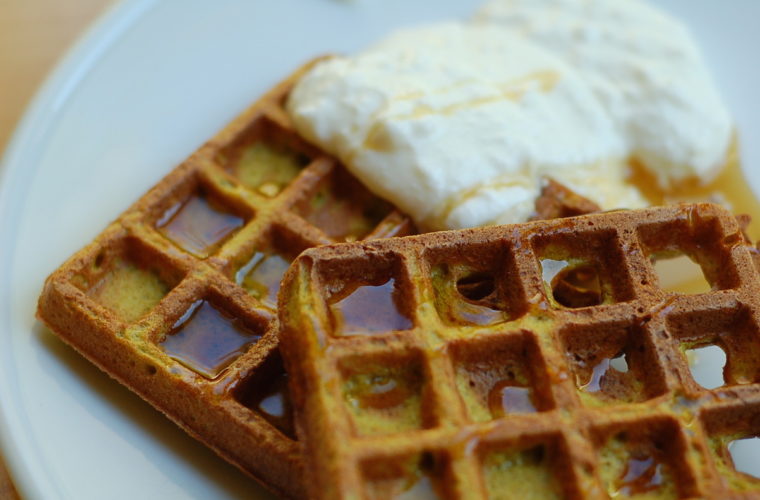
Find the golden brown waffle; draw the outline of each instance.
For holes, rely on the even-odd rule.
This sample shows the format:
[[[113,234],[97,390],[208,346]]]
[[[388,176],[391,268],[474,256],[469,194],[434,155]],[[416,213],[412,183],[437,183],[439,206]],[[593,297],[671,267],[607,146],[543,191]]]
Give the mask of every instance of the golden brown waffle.
[[[279,295],[281,349],[289,371],[298,432],[303,439],[311,494],[316,498],[387,498],[399,494],[437,494],[443,498],[723,498],[758,498],[760,481],[735,471],[726,444],[732,440],[760,434],[760,283],[751,248],[735,218],[717,205],[701,204],[616,212],[490,228],[427,234],[397,239],[322,247],[304,251],[287,273]],[[696,296],[662,291],[652,261],[686,254],[700,265],[713,290]],[[693,380],[685,351],[712,343],[726,351],[725,386],[707,391]]]
[[[286,387],[287,379],[277,350],[275,306],[280,279],[291,260],[305,248],[338,241],[406,234],[414,230],[408,219],[372,195],[331,158],[298,139],[282,107],[286,94],[307,65],[275,88],[187,159],[116,220],[99,236],[48,278],[39,302],[38,318],[95,364],[158,408],[193,436],[279,494],[299,498],[304,496],[299,448],[295,442]]]
[[[295,441],[285,373],[277,349],[275,304],[280,280],[291,260],[307,247],[337,242],[398,236],[416,232],[409,219],[369,192],[330,156],[303,141],[294,131],[283,105],[293,84],[314,62],[290,75],[187,159],[110,225],[96,240],[72,257],[47,279],[39,304],[37,317],[94,363],[158,408],[193,436],[282,496],[302,497],[303,487],[299,450]],[[596,209],[588,201],[549,181],[537,208],[537,217],[551,217]]]

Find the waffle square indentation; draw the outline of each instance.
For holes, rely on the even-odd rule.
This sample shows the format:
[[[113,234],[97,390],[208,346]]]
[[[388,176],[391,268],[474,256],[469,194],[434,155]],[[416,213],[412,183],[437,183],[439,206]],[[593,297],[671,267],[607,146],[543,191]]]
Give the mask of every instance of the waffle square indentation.
[[[108,242],[94,254],[89,262],[72,277],[72,283],[83,291],[93,300],[111,311],[120,319],[128,323],[138,320],[151,310],[180,281],[182,273],[173,269],[172,265],[164,256],[134,238],[123,238],[118,240]]]
[[[737,288],[740,284],[738,274],[726,243],[726,237],[718,219],[703,218],[698,211],[693,211],[690,216],[663,223],[645,225],[639,228],[638,233],[642,248],[653,264],[659,261],[685,256],[700,267],[703,276],[712,290],[721,290]],[[666,283],[658,283],[662,288]],[[699,275],[691,278],[700,279]],[[733,237],[742,238],[738,234]]]
[[[203,376],[212,380],[218,375],[262,336],[263,332],[255,330],[233,315],[207,300],[203,299],[194,302],[174,324],[169,332],[160,340],[159,345],[167,355]]]
[[[277,309],[277,296],[283,276],[296,256],[311,245],[299,235],[286,227],[275,225],[258,238],[251,247],[242,250],[240,256],[236,258],[231,266],[234,270],[234,282],[242,287],[266,307],[273,310]]]
[[[709,450],[714,463],[725,487],[732,491],[756,496],[760,490],[760,475],[751,474],[748,470],[757,471],[757,452],[760,448],[760,404],[755,402],[751,404],[735,405],[714,409],[705,413],[702,420],[707,433]],[[744,440],[752,440],[754,445],[747,454],[737,453],[735,442]]]
[[[560,332],[566,358],[574,376],[576,387],[582,402],[586,405],[591,406],[641,402],[664,393],[666,389],[662,373],[658,368],[656,352],[649,341],[644,330],[639,325],[624,323],[605,323],[594,325],[569,325]]]
[[[415,352],[400,354],[387,354],[371,356],[358,356],[344,359],[339,362],[342,377],[341,386],[344,401],[352,422],[355,433],[360,436],[389,435],[430,427],[433,422],[428,410],[430,406],[425,384],[428,377],[421,355]]]
[[[515,319],[523,315],[527,309],[525,294],[516,269],[514,258],[509,247],[502,240],[468,247],[466,251],[460,247],[432,249],[425,253],[429,262],[431,279],[437,312],[443,322],[450,325],[471,325],[486,326],[501,323]]]
[[[617,235],[614,230],[590,230],[534,237],[533,244],[544,284],[546,296],[554,307],[560,309],[575,309],[629,301],[634,298],[634,291]]]
[[[678,423],[669,419],[651,419],[628,426],[615,426],[597,429],[595,437],[597,445],[600,478],[607,493],[613,498],[684,498],[694,494],[695,480],[685,460],[685,443],[681,435]]]
[[[333,336],[340,337],[359,335],[380,335],[391,332],[411,329],[414,325],[413,319],[414,303],[410,284],[398,257],[392,254],[369,254],[360,258],[339,259],[320,267],[320,273],[328,290],[325,298]]]
[[[273,351],[253,372],[240,382],[233,392],[235,399],[244,406],[256,412],[281,432],[291,439],[296,439],[295,428],[293,418],[293,408],[288,389],[288,376],[278,351]]]
[[[549,385],[540,377],[548,371],[532,336],[521,332],[513,335],[488,338],[480,341],[455,343],[450,348],[453,360],[457,387],[459,394],[467,409],[469,416],[473,421],[482,422],[507,417],[514,414],[535,413],[553,408]]]
[[[760,327],[749,308],[739,306],[725,309],[693,312],[668,316],[667,329],[677,341],[684,356],[683,361],[687,363],[686,353],[691,350],[712,345],[720,347],[726,354],[726,364],[722,371],[724,386],[744,385],[760,382],[760,345],[757,340],[760,336]],[[694,363],[700,363],[697,358]]]
[[[489,498],[499,499],[514,498],[531,498],[554,499],[564,498],[568,491],[574,489],[575,483],[565,441],[557,436],[540,436],[526,438],[514,443],[489,444],[482,447],[480,451],[481,463],[484,484]]]
[[[366,486],[365,496],[369,500],[378,500],[392,498],[424,499],[443,498],[452,497],[448,491],[446,477],[450,474],[449,461],[444,453],[423,452],[405,456],[394,457],[390,459],[368,461],[362,464],[361,470]]]
[[[392,210],[391,205],[373,194],[342,167],[336,167],[318,183],[306,199],[294,207],[296,213],[318,228],[327,236],[336,241],[357,241],[369,234]]]
[[[266,118],[261,118],[253,122],[239,137],[217,154],[217,161],[227,169],[243,186],[265,197],[273,198],[285,189],[311,161],[307,147],[290,132],[284,130],[278,125]]]
[[[219,200],[200,189],[183,200],[175,203],[165,211],[156,223],[156,227],[161,234],[178,247],[199,258],[205,258],[213,254],[227,240],[245,224],[245,218]]]

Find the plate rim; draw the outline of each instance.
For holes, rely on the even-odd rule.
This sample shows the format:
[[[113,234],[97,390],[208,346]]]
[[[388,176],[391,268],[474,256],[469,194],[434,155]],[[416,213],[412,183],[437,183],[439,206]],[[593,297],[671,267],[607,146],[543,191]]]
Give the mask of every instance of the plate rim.
[[[157,6],[157,0],[119,0],[108,7],[82,32],[48,73],[30,101],[13,131],[0,160],[0,229],[1,241],[14,242],[20,228],[12,215],[27,196],[31,181],[39,168],[39,149],[34,148],[34,144],[44,144],[51,130],[65,110],[69,98],[83,80],[108,53],[111,48],[141,19]],[[12,349],[6,348],[0,355],[2,361],[0,381],[0,453],[17,492],[23,498],[62,498],[63,490],[54,477],[39,473],[38,465],[44,463],[35,447],[29,448],[20,446],[18,434],[21,415],[7,410],[6,405],[15,400],[12,394],[17,391],[15,361],[12,356]],[[6,332],[0,338],[0,345],[10,346],[13,341],[10,319],[10,279],[15,245],[0,245],[0,316]]]

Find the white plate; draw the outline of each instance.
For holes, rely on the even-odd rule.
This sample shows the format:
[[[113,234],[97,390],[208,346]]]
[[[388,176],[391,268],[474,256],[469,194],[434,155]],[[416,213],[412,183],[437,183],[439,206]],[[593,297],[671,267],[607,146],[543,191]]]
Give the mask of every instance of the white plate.
[[[36,300],[45,277],[67,257],[89,241],[136,198],[271,85],[307,59],[326,52],[354,52],[399,25],[468,15],[481,0],[366,0],[348,3],[329,0],[163,0],[125,1],[104,17],[70,53],[46,84],[27,113],[6,154],[0,196],[0,382],[1,426],[4,452],[23,496],[30,498],[93,499],[112,498],[247,498],[265,495],[259,487],[189,437],[131,393],[99,372],[39,325],[34,318]],[[760,170],[746,166],[760,165],[760,102],[760,72],[754,52],[760,41],[754,22],[760,17],[758,1],[660,0],[662,4],[692,25],[744,137],[742,156],[755,191],[760,193]]]

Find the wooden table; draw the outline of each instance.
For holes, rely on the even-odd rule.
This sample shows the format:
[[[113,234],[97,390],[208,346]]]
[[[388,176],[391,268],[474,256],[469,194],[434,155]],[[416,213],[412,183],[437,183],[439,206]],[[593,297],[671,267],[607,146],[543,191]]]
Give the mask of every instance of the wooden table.
[[[34,94],[58,59],[96,17],[116,0],[0,0],[0,81],[2,85],[0,92],[0,151],[4,150],[16,125]],[[19,498],[8,475],[0,460],[0,500]]]
[[[0,150],[4,150],[12,132],[27,105],[46,76],[65,51],[97,16],[116,1],[112,0],[0,0],[0,81],[2,85],[0,92]]]

